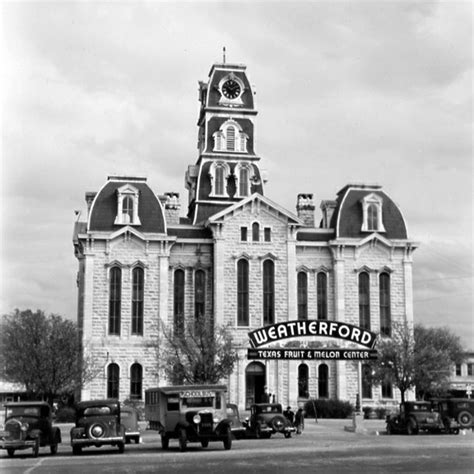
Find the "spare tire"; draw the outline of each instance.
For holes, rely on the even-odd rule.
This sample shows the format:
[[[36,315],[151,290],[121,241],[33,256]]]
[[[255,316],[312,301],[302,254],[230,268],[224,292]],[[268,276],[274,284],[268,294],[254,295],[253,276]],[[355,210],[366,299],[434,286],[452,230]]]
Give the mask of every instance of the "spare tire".
[[[472,414],[465,410],[459,413],[457,418],[459,425],[463,428],[470,428],[472,424]]]
[[[277,415],[271,420],[270,424],[275,432],[282,432],[287,424],[287,423],[286,419],[282,416],[281,415]]]

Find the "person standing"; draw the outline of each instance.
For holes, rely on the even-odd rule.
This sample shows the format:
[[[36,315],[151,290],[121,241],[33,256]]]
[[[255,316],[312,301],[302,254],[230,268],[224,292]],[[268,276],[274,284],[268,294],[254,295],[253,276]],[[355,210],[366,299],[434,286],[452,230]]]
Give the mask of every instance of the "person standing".
[[[296,433],[297,434],[302,434],[304,427],[304,413],[302,408],[299,408],[296,413],[295,417]]]
[[[289,406],[288,405],[287,410],[284,411],[283,414],[290,422],[293,426],[294,420],[294,413],[291,409],[291,406]]]

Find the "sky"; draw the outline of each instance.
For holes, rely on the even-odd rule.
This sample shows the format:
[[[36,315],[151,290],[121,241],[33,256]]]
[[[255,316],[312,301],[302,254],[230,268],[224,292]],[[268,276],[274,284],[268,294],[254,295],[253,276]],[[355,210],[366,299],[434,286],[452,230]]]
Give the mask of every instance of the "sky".
[[[155,193],[180,192],[183,216],[188,205],[183,173],[197,158],[198,81],[206,81],[212,64],[222,61],[222,49],[225,45],[227,63],[244,63],[257,95],[256,150],[268,177],[264,195],[294,213],[297,193],[313,193],[319,219],[319,201],[333,198],[346,183],[378,183],[400,207],[406,220],[410,238],[420,244],[414,255],[414,321],[433,327],[448,325],[468,349],[474,350],[473,307],[472,38],[472,2],[397,1],[215,2],[65,2],[1,2],[1,53],[1,152],[0,315],[18,309],[39,309],[75,320],[77,303],[76,277],[78,265],[73,253],[72,234],[76,209],[86,213],[85,192],[99,190],[110,174],[146,176]]]

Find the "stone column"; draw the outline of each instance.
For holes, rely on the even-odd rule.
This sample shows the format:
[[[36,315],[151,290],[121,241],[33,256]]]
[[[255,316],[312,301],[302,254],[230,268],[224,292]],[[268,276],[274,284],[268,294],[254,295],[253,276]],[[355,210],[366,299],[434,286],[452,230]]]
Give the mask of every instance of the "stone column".
[[[214,238],[213,258],[214,262],[213,269],[213,279],[214,301],[214,320],[216,325],[220,325],[224,324],[224,305],[225,283],[224,265],[225,263],[225,242],[221,235],[221,228],[222,224],[219,224],[213,228]]]

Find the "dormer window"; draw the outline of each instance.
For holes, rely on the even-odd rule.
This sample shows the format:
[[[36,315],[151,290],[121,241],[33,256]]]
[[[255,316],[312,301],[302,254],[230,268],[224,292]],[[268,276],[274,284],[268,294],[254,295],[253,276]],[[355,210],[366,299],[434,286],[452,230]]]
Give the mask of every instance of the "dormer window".
[[[140,225],[141,223],[138,215],[139,191],[133,186],[128,184],[117,189],[117,215],[114,224],[119,225]]]
[[[240,152],[247,153],[247,146],[248,135],[244,133],[240,125],[234,120],[230,119],[223,124],[218,131],[213,134],[214,140],[214,151],[227,152]]]
[[[383,201],[381,197],[373,193],[364,197],[361,201],[363,213],[363,221],[361,230],[367,232],[385,232],[385,229],[383,225],[382,212],[382,205]]]
[[[219,197],[228,197],[227,188],[227,180],[230,174],[230,169],[227,163],[219,162],[213,162],[210,168],[209,176],[211,183],[211,191],[210,196]]]

